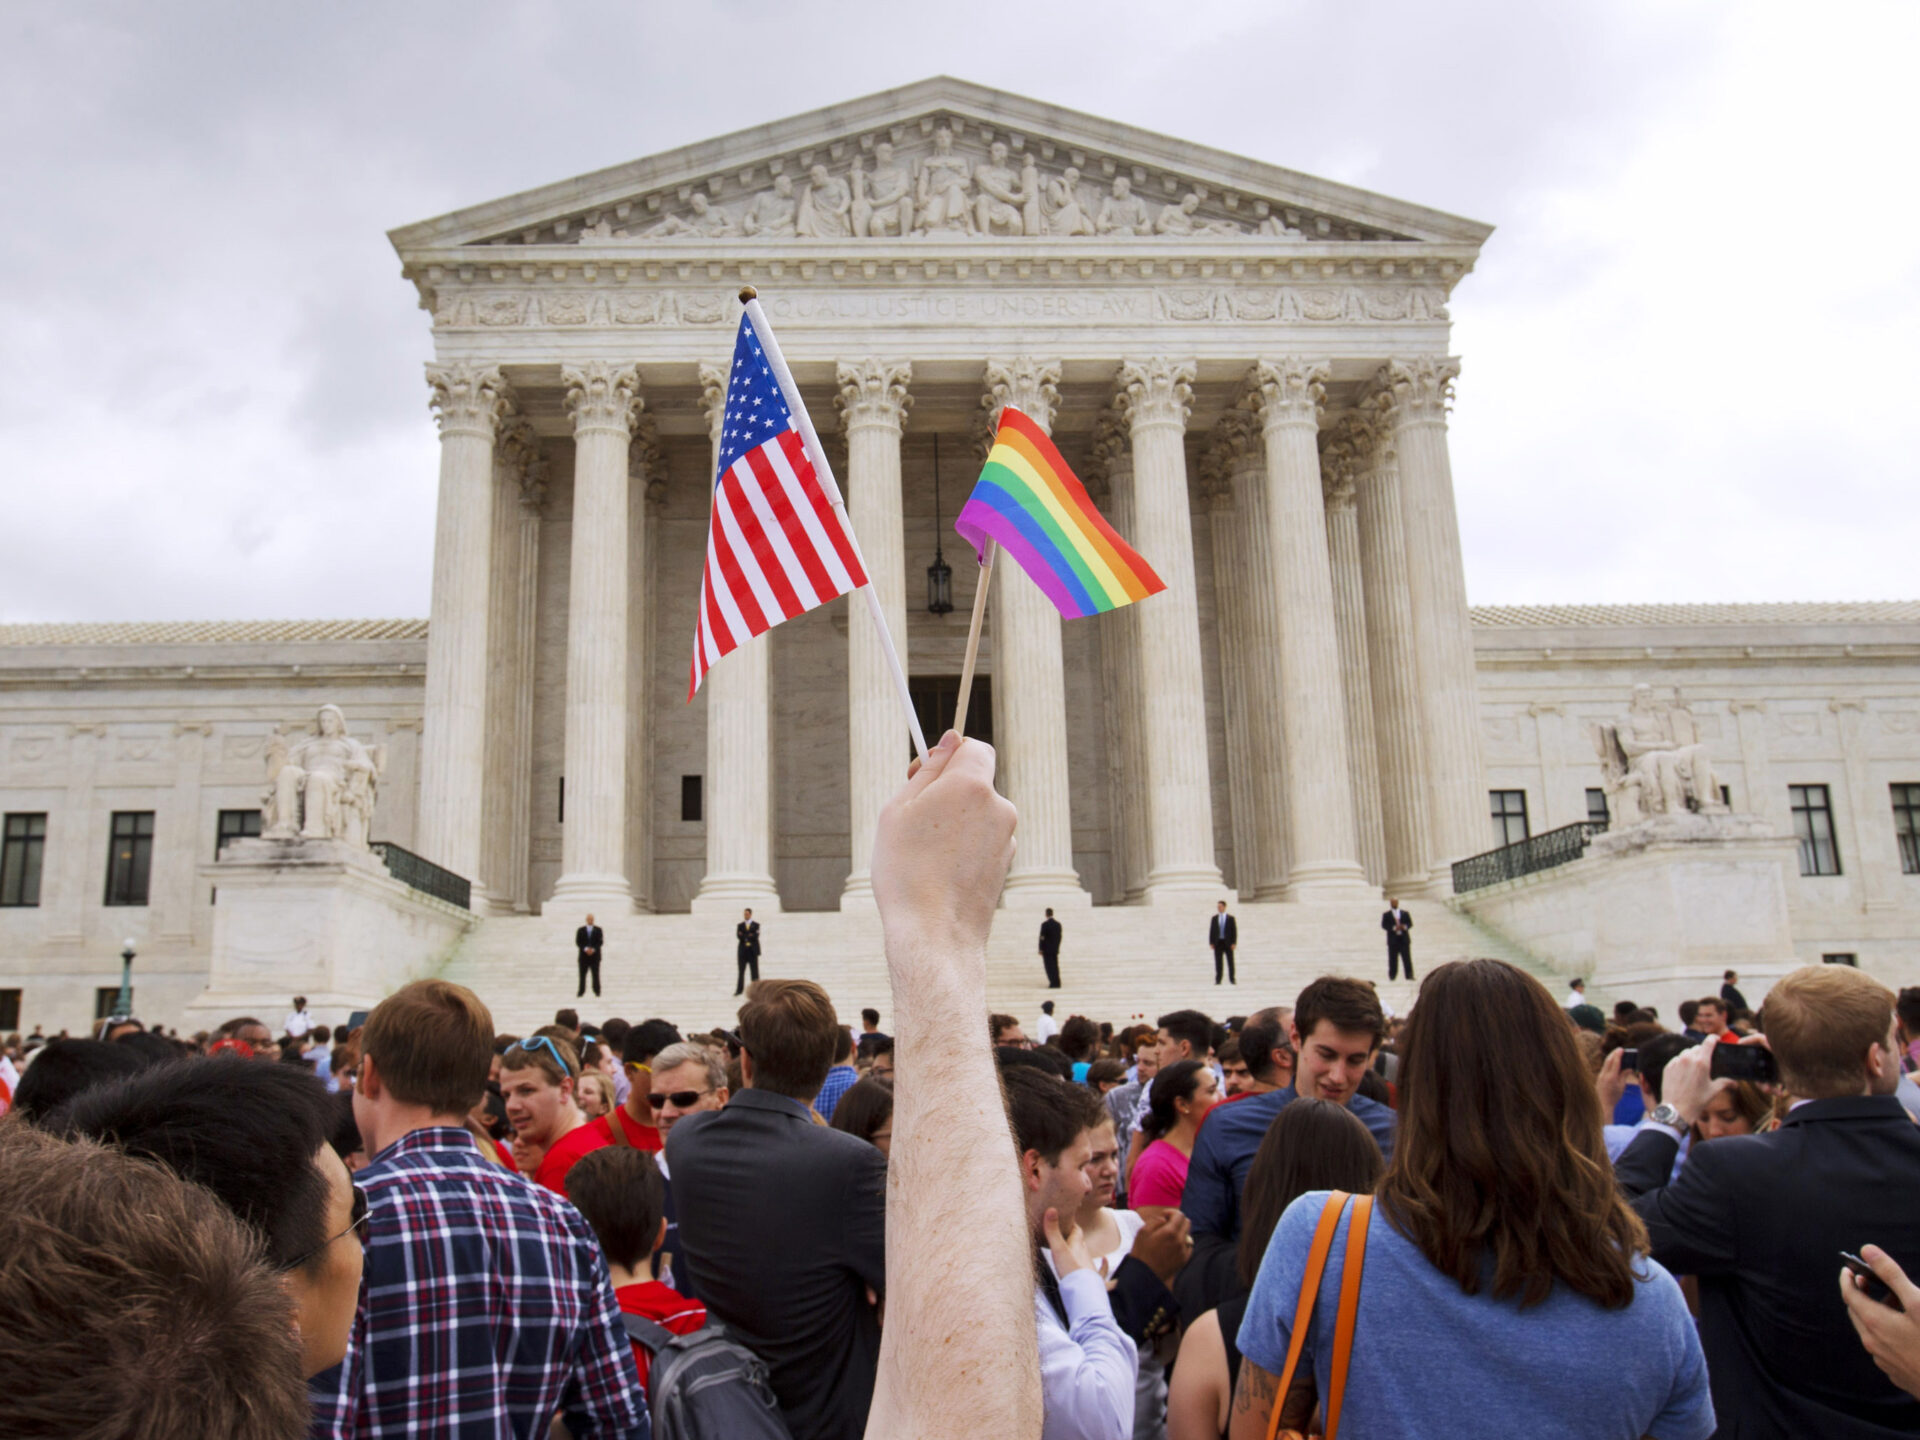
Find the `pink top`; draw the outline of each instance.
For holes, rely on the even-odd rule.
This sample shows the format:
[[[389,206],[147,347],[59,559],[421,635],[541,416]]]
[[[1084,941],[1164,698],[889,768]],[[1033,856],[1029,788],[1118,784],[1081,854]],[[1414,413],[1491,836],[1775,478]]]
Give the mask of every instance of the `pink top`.
[[[1151,1206],[1179,1208],[1189,1169],[1189,1157],[1162,1138],[1153,1142],[1142,1153],[1133,1170],[1128,1185],[1128,1197],[1131,1207]]]

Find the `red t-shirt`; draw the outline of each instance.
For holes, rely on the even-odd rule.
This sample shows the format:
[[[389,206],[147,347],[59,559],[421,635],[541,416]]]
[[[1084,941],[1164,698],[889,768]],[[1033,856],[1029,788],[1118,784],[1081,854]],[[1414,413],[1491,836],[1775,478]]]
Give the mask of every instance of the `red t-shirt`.
[[[676,1335],[684,1335],[699,1329],[707,1322],[707,1310],[701,1302],[683,1297],[666,1285],[657,1281],[646,1281],[616,1288],[615,1294],[621,1311],[653,1321]],[[648,1384],[651,1354],[639,1341],[632,1343],[643,1392]]]
[[[656,1127],[639,1123],[626,1114],[624,1107],[618,1107],[607,1115],[590,1122],[588,1127],[602,1138],[604,1144],[618,1144],[611,1127],[613,1123],[619,1123],[632,1148],[650,1152],[659,1152],[664,1148],[660,1132]]]
[[[563,1137],[546,1152],[533,1178],[536,1183],[562,1196],[567,1197],[566,1175],[582,1156],[610,1144],[605,1134],[596,1132],[592,1123],[576,1128]]]

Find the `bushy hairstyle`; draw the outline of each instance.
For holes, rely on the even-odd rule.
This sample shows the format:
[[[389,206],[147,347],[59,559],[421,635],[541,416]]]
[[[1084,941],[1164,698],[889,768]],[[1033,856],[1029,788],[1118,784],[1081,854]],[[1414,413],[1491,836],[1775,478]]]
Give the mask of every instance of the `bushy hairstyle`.
[[[1065,1021],[1058,1035],[1059,1047],[1074,1062],[1090,1060],[1099,1042],[1099,1028],[1093,1021],[1083,1016],[1073,1015]]]
[[[82,1094],[53,1123],[63,1135],[88,1138],[139,1158],[151,1160],[210,1191],[261,1236],[267,1259],[282,1269],[320,1250],[328,1238],[329,1188],[313,1159],[332,1136],[336,1120],[324,1085],[304,1071],[224,1055],[176,1062]]]
[[[650,1259],[660,1238],[665,1208],[665,1187],[652,1154],[620,1145],[595,1150],[581,1157],[567,1175],[567,1196],[597,1234],[609,1263],[637,1271]]]
[[[1020,1027],[1020,1021],[1014,1016],[1002,1013],[993,1013],[988,1016],[989,1039],[996,1046],[1002,1033]]]
[[[1298,1097],[1282,1109],[1269,1126],[1248,1171],[1242,1202],[1243,1223],[1235,1261],[1241,1284],[1251,1290],[1272,1233],[1287,1206],[1306,1192],[1337,1189],[1356,1194],[1373,1192],[1384,1169],[1384,1159],[1374,1137],[1346,1105],[1314,1097]]]
[[[28,1123],[41,1123],[46,1117],[88,1089],[138,1073],[148,1062],[138,1050],[124,1044],[87,1039],[54,1039],[41,1048],[17,1085],[12,1110]]]
[[[738,1012],[740,1040],[753,1063],[753,1088],[809,1102],[818,1094],[833,1060],[839,1024],[834,1008],[822,986],[807,980],[766,980],[759,982]]]
[[[1072,1146],[1082,1132],[1093,1128],[1107,1119],[1103,1104],[1086,1086],[1077,1086],[1037,1068],[1021,1065],[1002,1070],[1001,1081],[1017,1154],[1035,1150],[1047,1165],[1057,1164],[1063,1151]]]
[[[1386,1028],[1384,1013],[1376,990],[1364,981],[1345,976],[1321,976],[1307,985],[1296,999],[1292,1024],[1304,1041],[1321,1021],[1330,1022],[1338,1031],[1369,1034],[1376,1046],[1384,1039]]]
[[[373,1060],[383,1087],[402,1103],[425,1106],[438,1115],[465,1115],[486,1091],[493,1050],[493,1022],[489,1010],[470,989],[442,980],[431,979],[411,983],[394,992],[373,1009],[360,1034],[360,1054]]]
[[[182,1436],[293,1440],[308,1432],[309,1414],[292,1298],[263,1259],[256,1238],[217,1199],[160,1167],[83,1141],[68,1143],[19,1124],[0,1127],[0,1212],[8,1216],[8,1235],[0,1253],[0,1389],[9,1434],[113,1436],[118,1440],[171,1440]]]
[[[1885,1045],[1893,1023],[1894,993],[1864,973],[1849,966],[1819,965],[1799,968],[1774,983],[1765,1000],[1760,1025],[1777,1061],[1782,1081],[1793,1096],[1812,1099],[1857,1094],[1865,1080],[1864,1061],[1870,1048]]]
[[[1172,1012],[1159,1016],[1156,1024],[1175,1040],[1187,1042],[1192,1057],[1202,1059],[1210,1052],[1214,1035],[1213,1021],[1200,1011],[1189,1009]]]

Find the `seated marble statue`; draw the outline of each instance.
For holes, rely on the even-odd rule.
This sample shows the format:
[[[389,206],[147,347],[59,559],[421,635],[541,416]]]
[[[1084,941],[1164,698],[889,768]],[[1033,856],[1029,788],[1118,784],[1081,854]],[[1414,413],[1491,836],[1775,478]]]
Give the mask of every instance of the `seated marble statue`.
[[[1163,207],[1155,225],[1156,234],[1180,237],[1214,234],[1235,235],[1244,233],[1239,225],[1233,221],[1196,219],[1196,214],[1202,199],[1196,191],[1189,191],[1178,204]]]
[[[369,838],[379,775],[385,764],[384,746],[369,747],[347,734],[343,711],[329,703],[319,708],[315,734],[298,736],[291,742],[277,730],[268,749],[268,789],[263,798],[263,838],[339,839],[363,847]]]
[[[1619,724],[1599,724],[1590,728],[1602,762],[1610,809],[1617,824],[1624,828],[1654,816],[1725,812],[1708,747],[1700,742],[1696,720],[1677,694],[1671,705],[1657,704],[1650,685],[1636,684],[1628,715]]]
[[[693,215],[685,218],[670,214],[645,232],[649,238],[672,238],[678,236],[709,238],[731,237],[739,234],[740,230],[724,209],[712,205],[705,194],[695,191],[688,200]]]
[[[851,219],[852,193],[848,181],[831,176],[824,165],[814,164],[809,171],[809,182],[799,198],[796,222],[797,235],[813,238],[846,238],[854,232]]]
[[[783,174],[776,177],[773,190],[758,193],[743,218],[743,230],[748,235],[760,235],[777,238],[790,238],[796,236],[797,203],[794,197],[794,185],[790,176]]]
[[[1131,193],[1131,180],[1123,175],[1113,179],[1111,194],[1102,200],[1096,221],[1096,228],[1099,234],[1129,233],[1146,235],[1152,232],[1151,218],[1144,201]]]

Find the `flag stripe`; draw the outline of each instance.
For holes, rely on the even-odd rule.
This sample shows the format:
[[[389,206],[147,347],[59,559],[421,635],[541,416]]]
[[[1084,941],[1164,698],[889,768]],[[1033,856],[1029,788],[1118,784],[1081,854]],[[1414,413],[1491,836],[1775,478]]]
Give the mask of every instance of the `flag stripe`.
[[[744,638],[767,628],[767,606],[757,591],[758,571],[750,578],[740,564],[735,545],[736,530],[731,505],[724,489],[716,491],[715,512],[710,529],[710,552],[725,583],[726,595],[723,611],[731,635]]]
[[[760,494],[786,538],[801,572],[792,577],[798,590],[803,578],[809,591],[817,598],[808,607],[839,592],[821,559],[816,537],[809,533],[789,491],[788,484],[797,482],[778,447],[762,447],[750,457],[764,482]]]
[[[821,530],[829,541],[840,563],[834,577],[845,591],[865,585],[867,580],[851,536],[834,511],[818,475],[804,453],[804,442],[798,433],[791,433],[783,439],[782,448],[789,466],[800,480],[806,498]]]
[[[786,581],[786,571],[748,495],[753,479],[750,469],[743,478],[741,466],[736,466],[723,480],[715,518],[731,548],[735,560],[746,562],[743,582],[727,576],[729,587],[737,589],[736,600],[751,599],[763,618],[758,629],[750,625],[740,634],[743,639],[774,622],[772,617],[789,618],[800,611],[799,601]]]

